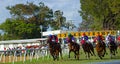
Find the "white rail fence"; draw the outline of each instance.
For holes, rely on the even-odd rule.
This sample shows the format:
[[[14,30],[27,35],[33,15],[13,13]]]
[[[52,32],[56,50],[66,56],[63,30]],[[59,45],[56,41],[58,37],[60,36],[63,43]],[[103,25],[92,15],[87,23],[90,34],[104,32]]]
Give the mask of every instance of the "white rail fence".
[[[46,59],[44,57],[46,56],[49,60],[50,56],[50,55],[48,47],[42,47],[40,48],[26,49],[19,49],[9,50],[3,51],[5,50],[1,51],[0,52],[0,63],[6,63],[10,62],[10,63],[14,64],[14,62],[21,61],[24,63],[26,60],[30,60],[30,62],[34,59],[38,60],[41,56],[43,60],[44,59]],[[68,49],[67,45],[62,45],[62,50],[63,56],[67,54],[68,54]],[[24,51],[24,52],[23,53],[23,51]]]

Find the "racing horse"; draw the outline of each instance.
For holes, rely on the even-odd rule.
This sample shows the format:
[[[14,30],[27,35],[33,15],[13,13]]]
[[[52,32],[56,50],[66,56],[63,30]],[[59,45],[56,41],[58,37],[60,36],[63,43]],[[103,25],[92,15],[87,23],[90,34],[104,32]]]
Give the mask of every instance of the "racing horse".
[[[59,52],[62,59],[62,51],[60,43],[51,42],[49,37],[47,40],[48,46],[49,44],[49,49],[50,53],[53,58],[54,62],[55,60],[59,60]]]
[[[86,58],[90,59],[90,53],[93,57],[93,55],[96,56],[94,52],[94,48],[92,44],[90,42],[86,42],[82,40],[81,42],[80,40],[80,43],[82,46],[84,52],[86,56]]]
[[[117,52],[117,45],[114,41],[110,41],[108,44],[108,47],[110,51],[110,56],[112,59],[113,54],[115,56]]]
[[[74,52],[74,56],[76,60],[77,58],[79,61],[79,55],[80,45],[78,43],[70,41],[71,42],[68,42],[69,54],[69,59],[70,57],[70,53],[73,52]]]
[[[102,41],[96,41],[95,44],[96,42],[96,47],[95,47],[98,55],[101,60],[102,58],[102,56],[103,58],[106,52],[106,46],[104,42]]]

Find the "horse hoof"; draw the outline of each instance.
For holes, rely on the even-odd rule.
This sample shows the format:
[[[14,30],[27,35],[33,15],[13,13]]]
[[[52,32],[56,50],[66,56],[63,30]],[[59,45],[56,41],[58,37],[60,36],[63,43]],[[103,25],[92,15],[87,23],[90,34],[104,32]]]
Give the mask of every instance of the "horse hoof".
[[[94,56],[96,56],[95,54]]]
[[[101,56],[104,57],[104,55]]]
[[[108,55],[108,53],[105,54]]]
[[[93,54],[90,55],[93,56]]]

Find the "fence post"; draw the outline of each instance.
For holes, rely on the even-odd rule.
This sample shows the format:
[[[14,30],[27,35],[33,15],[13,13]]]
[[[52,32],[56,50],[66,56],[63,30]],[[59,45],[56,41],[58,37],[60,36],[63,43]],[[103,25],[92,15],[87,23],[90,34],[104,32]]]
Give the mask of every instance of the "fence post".
[[[2,61],[2,57],[4,53],[5,52],[3,52],[0,57],[0,61]]]
[[[25,59],[26,56],[27,51],[26,53],[26,51],[28,50],[25,50],[24,57],[23,64],[25,62],[26,58]]]
[[[22,51],[21,49],[20,56],[20,61],[22,61]]]
[[[9,61],[10,63],[11,61],[11,52],[10,50]]]
[[[14,62],[16,54],[16,49],[14,53],[13,64],[14,64]]]
[[[6,51],[4,51],[4,56],[3,63],[5,63],[5,57]]]

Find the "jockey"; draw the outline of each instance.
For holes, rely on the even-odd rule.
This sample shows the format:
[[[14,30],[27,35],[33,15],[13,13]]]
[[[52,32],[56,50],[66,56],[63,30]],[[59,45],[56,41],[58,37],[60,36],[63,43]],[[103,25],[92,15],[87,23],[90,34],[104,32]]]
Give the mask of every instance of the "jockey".
[[[49,33],[48,38],[50,41],[51,43],[52,41],[52,35],[50,34]]]
[[[57,35],[54,35],[53,33],[52,38],[52,42],[58,43],[58,39]]]
[[[96,37],[95,37],[93,42],[96,43],[94,42],[98,41],[102,43],[103,43],[104,38],[103,37],[103,36],[99,34],[98,33]]]
[[[81,42],[83,49],[85,47],[85,43],[88,43],[88,36],[84,33],[83,33],[81,38]]]
[[[71,48],[74,49],[74,45],[76,45],[74,43],[76,42],[74,36],[70,33],[68,33],[68,36],[66,40],[68,44],[68,46],[69,44]],[[71,42],[72,45],[70,45]]]
[[[84,33],[83,32],[81,39],[81,44],[84,44],[86,41],[88,44],[88,36]]]
[[[49,37],[51,42],[58,43],[58,37],[57,36],[53,34],[52,36],[50,33]]]
[[[109,42],[113,42],[113,44],[115,44],[115,40],[113,36],[110,34],[109,33],[106,37],[106,43],[107,45],[111,43]]]
[[[72,42],[74,43],[75,41],[75,39],[73,35],[69,33],[68,34],[67,42],[69,43]]]

